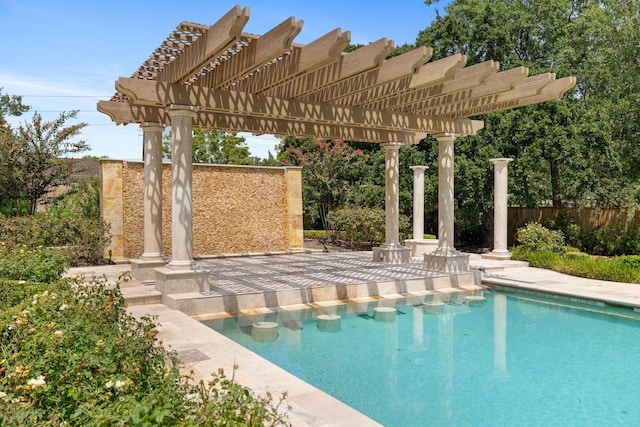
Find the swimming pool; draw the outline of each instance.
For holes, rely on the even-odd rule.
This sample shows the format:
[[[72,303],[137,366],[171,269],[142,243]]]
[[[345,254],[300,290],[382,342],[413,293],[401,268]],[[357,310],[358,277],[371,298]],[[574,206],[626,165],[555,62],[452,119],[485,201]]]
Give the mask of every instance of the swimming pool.
[[[579,425],[632,425],[640,418],[637,396],[640,385],[636,359],[640,351],[640,315],[629,310],[608,308],[525,294],[484,291],[485,302],[466,301],[464,293],[384,301],[207,321],[203,323],[386,426]],[[277,338],[273,342],[268,335],[257,335],[252,325],[259,322],[277,322]],[[376,321],[374,311],[379,305],[396,307],[397,313],[393,321]],[[337,314],[340,320],[326,332],[319,331],[317,320],[319,314]],[[444,301],[443,307],[429,302],[434,299]]]

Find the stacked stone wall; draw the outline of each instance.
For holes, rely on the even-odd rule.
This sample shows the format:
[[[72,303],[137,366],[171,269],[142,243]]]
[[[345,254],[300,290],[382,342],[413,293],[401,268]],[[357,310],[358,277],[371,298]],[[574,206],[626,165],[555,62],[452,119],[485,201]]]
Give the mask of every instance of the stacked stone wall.
[[[228,254],[264,253],[284,251],[302,247],[303,239],[302,233],[301,176],[299,168],[284,168],[193,164],[193,257]],[[102,198],[104,206],[117,206],[110,212],[103,211],[103,218],[122,218],[120,226],[116,221],[112,225],[112,234],[117,237],[111,247],[113,255],[137,259],[144,251],[144,164],[140,162],[105,160],[102,164],[103,191]],[[171,164],[163,164],[163,185],[162,206],[163,224],[162,228],[163,251],[166,256],[171,257]],[[109,195],[110,187],[119,191]],[[121,203],[113,202],[120,197]],[[121,215],[116,211],[121,206]]]

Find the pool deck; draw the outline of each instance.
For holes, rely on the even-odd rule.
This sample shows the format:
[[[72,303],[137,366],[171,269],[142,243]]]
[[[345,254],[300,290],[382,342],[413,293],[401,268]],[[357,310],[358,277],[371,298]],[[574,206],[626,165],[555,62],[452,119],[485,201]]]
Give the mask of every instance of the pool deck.
[[[270,392],[277,398],[283,391],[287,391],[287,404],[291,406],[289,421],[295,426],[373,426],[380,425],[339,401],[308,384],[202,324],[198,320],[209,316],[187,314],[164,305],[152,284],[130,281],[120,283],[121,289],[128,303],[128,311],[135,316],[154,315],[159,323],[158,339],[166,347],[177,352],[186,372],[192,372],[194,380],[207,379],[221,367],[229,376],[236,365],[236,380],[259,394]],[[218,297],[227,302],[226,308],[239,309],[238,295],[261,293],[279,295],[277,303],[286,302],[281,296],[293,292],[304,295],[309,288],[331,286],[337,289],[359,280],[375,299],[393,299],[405,295],[426,295],[430,291],[412,292],[406,286],[421,275],[433,278],[433,274],[420,269],[420,259],[414,259],[410,265],[387,265],[371,262],[371,253],[330,253],[320,259],[306,254],[211,259],[200,261],[199,265],[212,271],[210,297]],[[547,270],[532,268],[519,261],[499,261],[486,259],[471,254],[470,267],[482,273],[482,284],[552,294],[576,300],[599,301],[618,306],[625,306],[640,311],[640,285],[577,278]],[[128,264],[106,266],[73,268],[68,271],[67,275],[102,276],[115,283],[121,275],[131,271]],[[478,289],[474,284],[460,284],[453,281],[451,287],[443,287],[431,292],[444,293]],[[314,307],[330,306],[334,303],[327,301],[313,303]],[[273,308],[251,309],[251,313],[270,312]],[[289,308],[299,308],[309,306],[305,304],[291,304]],[[262,301],[269,301],[268,297],[262,296]],[[231,295],[233,304],[228,303]]]

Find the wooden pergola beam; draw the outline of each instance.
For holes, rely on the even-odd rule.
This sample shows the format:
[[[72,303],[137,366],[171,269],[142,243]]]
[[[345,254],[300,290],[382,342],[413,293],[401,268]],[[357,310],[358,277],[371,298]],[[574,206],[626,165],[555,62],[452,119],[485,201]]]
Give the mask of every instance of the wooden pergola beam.
[[[219,88],[225,88],[231,85],[236,81],[245,77],[278,56],[285,54],[291,48],[291,44],[295,36],[302,30],[303,20],[296,21],[294,17],[290,17],[264,35],[257,38],[247,46],[242,47],[236,54],[229,54],[227,59],[214,67],[215,72],[210,72],[203,76],[197,76],[193,84]]]
[[[344,79],[338,81],[334,83],[310,92],[299,98],[315,102],[329,102],[344,98],[353,94],[365,91],[370,91],[383,85],[399,81],[404,80],[417,72],[423,64],[431,58],[433,50],[431,48],[421,47],[388,60],[383,61],[381,65],[369,71]]]
[[[197,39],[190,45],[185,48],[185,52],[158,72],[157,80],[173,83],[182,83],[188,81],[193,75],[211,62],[239,39],[243,29],[249,19],[249,8],[242,9],[237,5],[210,27]]]
[[[298,120],[290,120],[244,114],[223,113],[214,111],[199,111],[193,121],[193,127],[205,130],[222,130],[232,132],[250,132],[257,135],[264,134],[273,134],[279,136],[292,136],[303,138],[337,139],[366,142],[399,142],[409,144],[417,143],[428,134],[408,131],[355,126]],[[131,105],[123,102],[105,101],[99,101],[98,110],[107,115],[117,124],[123,124],[151,122],[163,124],[169,126],[171,122],[170,118],[165,108],[148,106]],[[442,128],[442,132],[472,131],[474,123],[464,120],[459,123],[449,122],[449,127]]]
[[[336,62],[340,59],[343,50],[348,44],[350,40],[350,31],[343,32],[338,28],[304,46],[294,46],[291,53],[272,63],[263,70],[237,82],[234,86],[234,90],[261,93],[281,85],[299,76],[313,71],[328,64]]]
[[[539,93],[533,96],[525,97],[511,96],[511,99],[507,99],[484,105],[470,106],[467,109],[457,110],[455,115],[462,117],[476,116],[481,114],[526,106],[554,100],[561,98],[565,92],[575,86],[576,82],[576,77],[571,76],[551,81],[540,89]]]
[[[461,69],[465,64],[467,59],[464,55],[457,54],[449,57],[425,64],[418,71],[409,78],[388,83],[372,90],[364,91],[351,97],[348,96],[334,100],[335,103],[350,105],[356,105],[376,109],[387,109],[389,105],[397,101],[399,98],[408,96],[411,99],[420,99],[423,93],[427,93],[436,89],[445,82],[453,78],[457,71]]]
[[[117,90],[127,95],[133,105],[164,107],[175,104],[186,105],[196,105],[203,111],[236,114],[245,114],[252,117],[261,117],[280,118],[291,121],[313,122],[347,126],[371,128],[388,130],[395,129],[418,132],[431,133],[449,132],[453,129],[457,129],[456,133],[467,135],[474,134],[483,127],[480,121],[451,120],[446,118],[421,116],[413,114],[371,110],[362,108],[342,106],[326,103],[313,103],[296,100],[277,98],[243,92],[178,85],[135,79],[120,78],[116,83]]]
[[[439,115],[446,114],[448,108],[457,108],[463,103],[482,102],[489,102],[488,100],[494,99],[498,96],[512,90],[527,77],[528,71],[527,67],[518,67],[513,69],[505,71],[489,76],[483,84],[466,89],[420,100],[407,104],[405,108],[427,115]],[[536,84],[538,88],[542,88],[548,82],[546,78]]]
[[[384,38],[377,41],[352,52],[346,53],[342,53],[338,60],[327,65],[293,79],[283,84],[264,92],[265,95],[273,96],[281,98],[298,98],[302,97],[306,94],[327,86],[336,82],[367,71],[379,66],[393,48],[393,42]]]

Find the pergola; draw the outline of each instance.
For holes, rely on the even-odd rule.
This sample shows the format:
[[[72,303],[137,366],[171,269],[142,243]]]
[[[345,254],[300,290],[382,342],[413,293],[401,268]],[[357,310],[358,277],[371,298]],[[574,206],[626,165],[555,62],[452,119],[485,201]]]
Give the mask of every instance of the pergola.
[[[386,60],[394,44],[385,38],[348,53],[343,52],[350,40],[350,32],[336,29],[306,45],[292,43],[302,28],[303,21],[291,17],[261,36],[242,32],[249,18],[249,9],[236,6],[212,26],[182,22],[130,78],[119,78],[116,82],[117,93],[108,101],[98,102],[98,110],[108,115],[118,124],[139,123],[144,131],[145,191],[145,251],[141,260],[160,260],[160,204],[161,133],[166,126],[172,127],[172,258],[169,269],[190,269],[192,265],[191,207],[191,127],[210,130],[381,143],[386,152],[386,242],[374,251],[374,259],[386,262],[406,262],[411,255],[398,239],[398,157],[400,145],[417,143],[429,133],[439,142],[439,245],[435,255],[445,257],[458,255],[453,243],[454,213],[453,180],[454,141],[456,137],[476,134],[485,123],[467,117],[539,103],[559,98],[575,84],[575,77],[556,78],[552,72],[528,77],[528,69],[522,66],[500,72],[498,63],[492,60],[466,67],[466,55],[457,54],[429,62],[433,49],[422,47]]]

